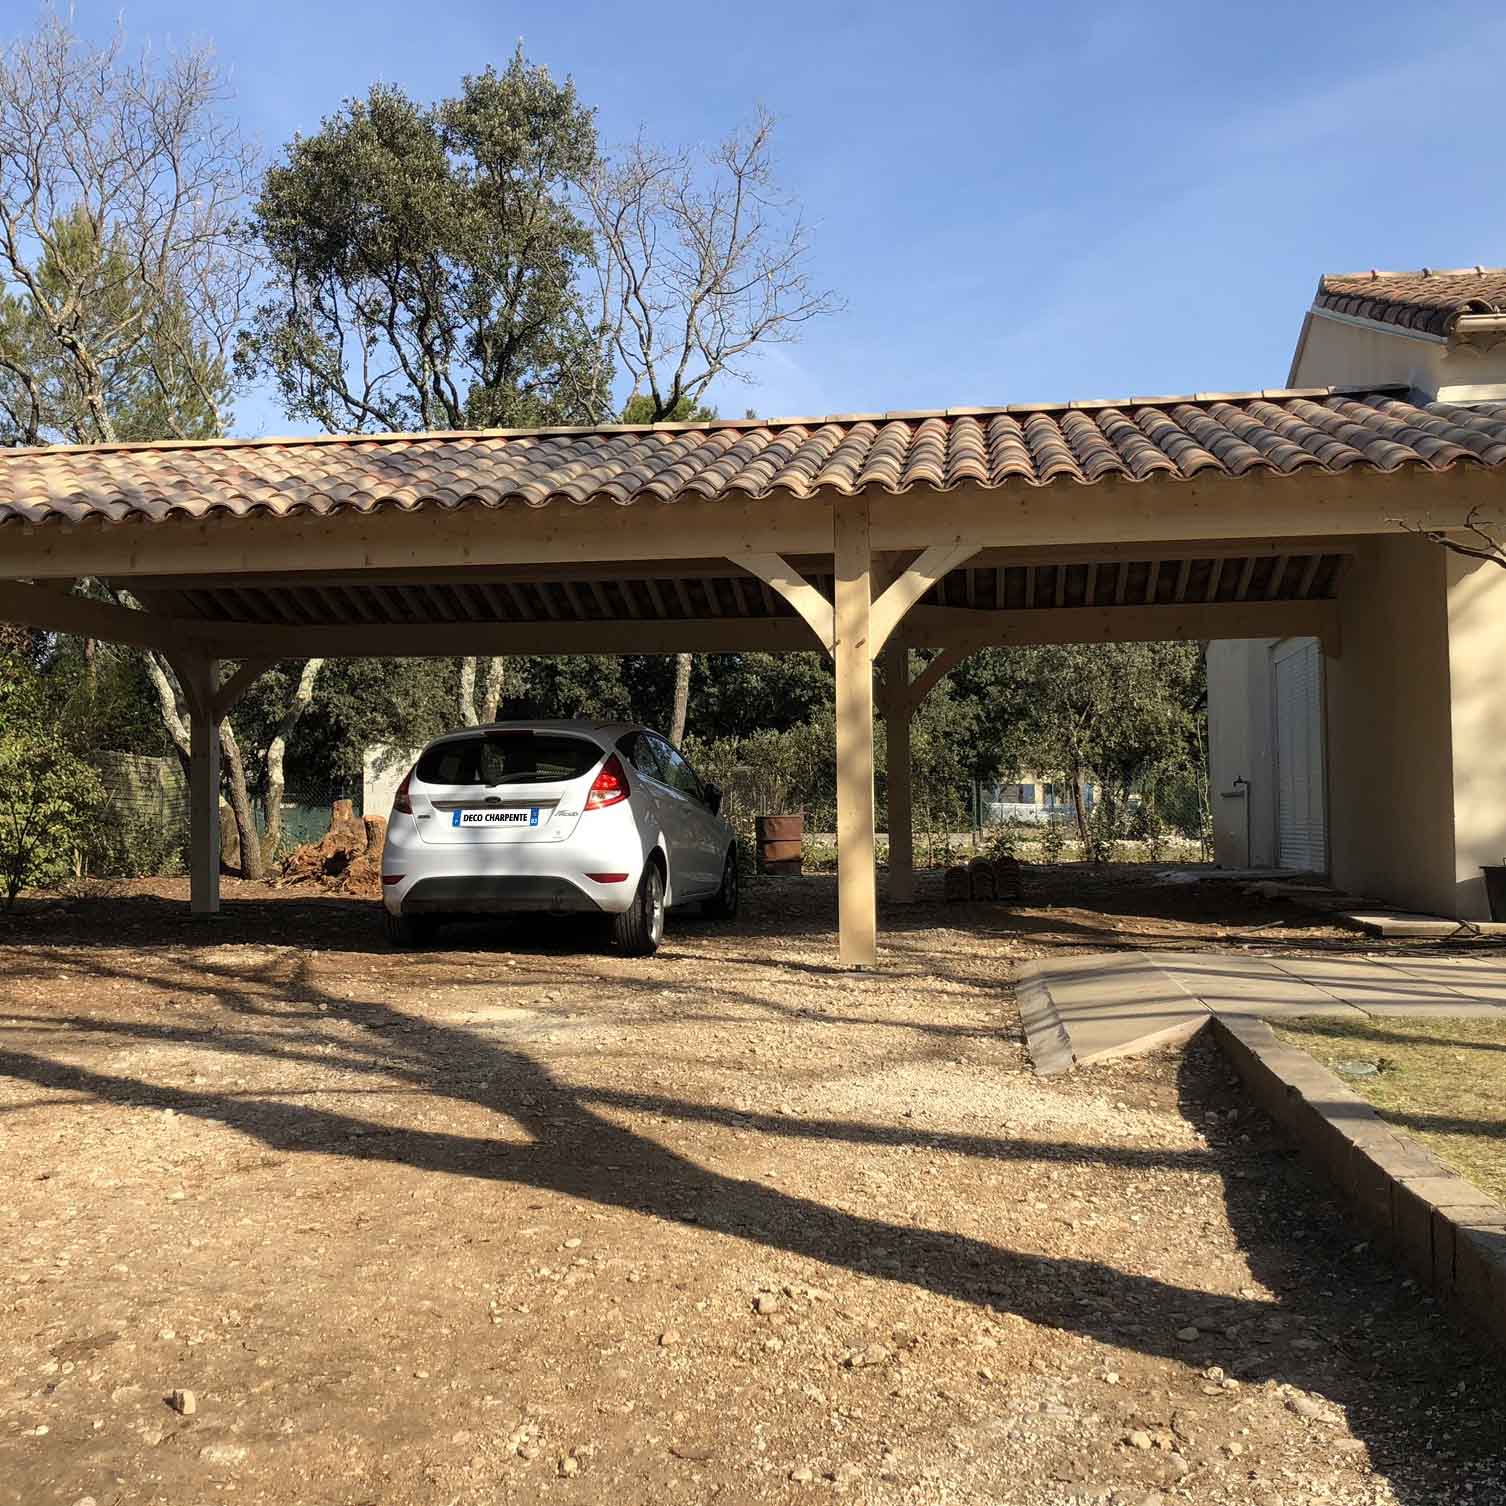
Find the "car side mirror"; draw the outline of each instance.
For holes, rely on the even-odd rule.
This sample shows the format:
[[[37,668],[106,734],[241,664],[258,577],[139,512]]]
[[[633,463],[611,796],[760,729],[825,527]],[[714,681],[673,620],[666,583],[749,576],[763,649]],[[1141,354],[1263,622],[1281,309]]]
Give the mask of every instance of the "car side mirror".
[[[723,792],[719,786],[707,783],[704,789],[707,806],[713,815],[719,815],[723,799]]]

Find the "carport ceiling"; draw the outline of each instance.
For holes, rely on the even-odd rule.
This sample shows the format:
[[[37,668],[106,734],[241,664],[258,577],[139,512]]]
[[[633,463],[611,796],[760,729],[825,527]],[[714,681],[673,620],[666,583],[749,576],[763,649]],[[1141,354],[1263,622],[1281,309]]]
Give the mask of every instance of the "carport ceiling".
[[[521,624],[795,619],[797,613],[766,582],[724,559],[680,562],[627,561],[594,567],[473,568],[460,575],[444,568],[373,575],[368,572],[139,578],[130,587],[147,609],[174,618],[220,623],[308,626],[402,625],[472,623]],[[1132,551],[1134,558],[1101,548],[1092,558],[1021,559],[1005,550],[984,551],[921,595],[920,605],[982,612],[1209,603],[1332,600],[1348,551],[1315,549],[1301,539],[1212,549],[1206,544]],[[835,594],[830,557],[793,556],[787,561],[829,601]],[[902,555],[889,564],[894,572],[911,561]]]

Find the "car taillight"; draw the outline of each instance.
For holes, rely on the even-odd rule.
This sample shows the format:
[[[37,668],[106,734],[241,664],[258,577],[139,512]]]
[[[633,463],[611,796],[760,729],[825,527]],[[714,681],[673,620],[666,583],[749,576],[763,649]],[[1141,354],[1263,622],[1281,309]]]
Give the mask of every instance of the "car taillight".
[[[412,808],[410,796],[410,782],[412,778],[412,769],[403,778],[396,790],[392,809],[393,813],[412,814]]]
[[[586,810],[602,809],[628,799],[629,789],[624,768],[618,755],[613,752],[602,766],[588,793],[585,805]]]

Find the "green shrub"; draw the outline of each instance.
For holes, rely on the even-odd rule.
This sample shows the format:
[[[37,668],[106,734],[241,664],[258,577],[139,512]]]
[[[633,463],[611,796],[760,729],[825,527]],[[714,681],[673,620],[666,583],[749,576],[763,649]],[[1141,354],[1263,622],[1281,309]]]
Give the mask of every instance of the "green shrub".
[[[187,870],[187,826],[181,822],[164,822],[160,817],[131,810],[111,800],[102,811],[83,844],[84,860],[88,872],[94,876],[111,878],[158,877],[175,876]]]
[[[1054,814],[1049,816],[1041,827],[1039,844],[1041,861],[1046,864],[1059,864],[1063,859],[1066,842],[1066,823]]]
[[[59,881],[75,875],[84,849],[104,806],[104,790],[95,772],[68,750],[55,729],[42,722],[22,731],[12,723],[10,729],[0,733],[0,881],[4,887],[6,910],[12,910],[21,888]]]

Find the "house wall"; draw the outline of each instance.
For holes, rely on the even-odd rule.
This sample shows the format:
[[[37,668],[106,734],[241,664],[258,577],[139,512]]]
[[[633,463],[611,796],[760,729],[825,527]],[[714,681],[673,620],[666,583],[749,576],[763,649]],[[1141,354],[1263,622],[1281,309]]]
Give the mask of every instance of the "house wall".
[[[1337,887],[1387,904],[1445,915],[1454,912],[1454,814],[1446,551],[1424,539],[1400,536],[1369,539],[1358,549],[1340,592],[1340,654],[1326,658],[1331,869]]]
[[[1289,386],[1351,386],[1404,384],[1450,402],[1506,396],[1506,341],[1487,349],[1466,342],[1450,341],[1393,328],[1338,320],[1318,310],[1307,314],[1289,377]]]
[[[1506,863],[1506,569],[1449,552],[1444,555],[1449,641],[1454,842],[1454,904],[1449,913],[1476,919],[1489,918],[1480,865]]]

